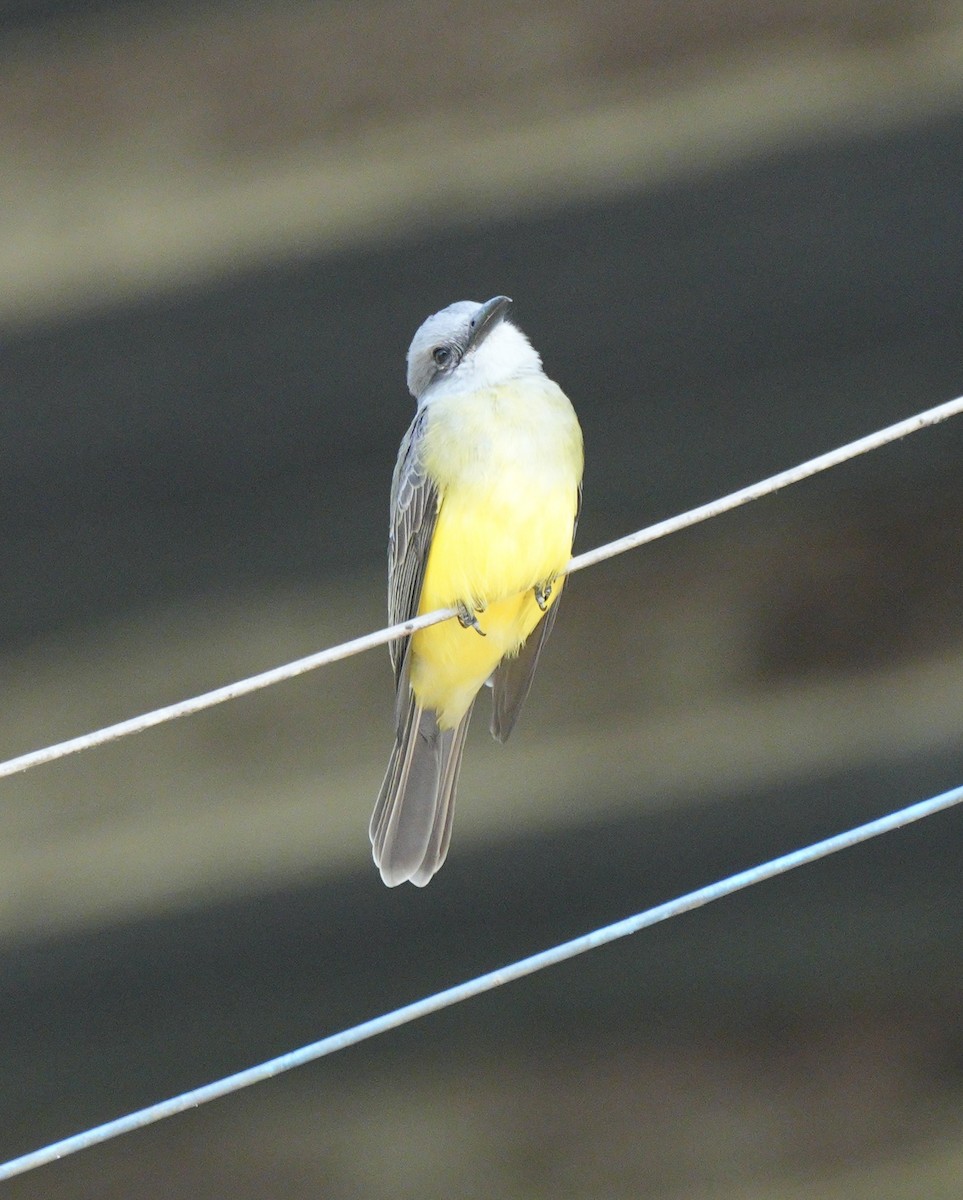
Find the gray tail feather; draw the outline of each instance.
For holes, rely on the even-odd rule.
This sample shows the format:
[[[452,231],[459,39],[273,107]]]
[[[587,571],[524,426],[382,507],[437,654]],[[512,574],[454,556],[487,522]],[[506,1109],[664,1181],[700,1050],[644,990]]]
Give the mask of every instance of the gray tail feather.
[[[392,887],[409,880],[417,886],[426,885],[443,863],[449,847],[456,790],[463,748],[471,714],[470,708],[454,730],[439,730],[435,713],[423,709],[410,697],[371,820],[369,830],[374,860],[386,885]]]

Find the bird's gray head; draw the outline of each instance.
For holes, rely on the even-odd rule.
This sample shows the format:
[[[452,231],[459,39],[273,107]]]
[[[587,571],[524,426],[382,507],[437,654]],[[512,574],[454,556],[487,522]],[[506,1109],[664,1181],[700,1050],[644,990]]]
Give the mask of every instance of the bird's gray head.
[[[512,302],[507,297],[497,296],[486,302],[459,301],[430,316],[416,332],[407,355],[407,383],[413,396],[420,401],[428,390],[448,386],[469,390],[497,386],[520,374],[541,371],[541,360],[522,332],[505,318]]]

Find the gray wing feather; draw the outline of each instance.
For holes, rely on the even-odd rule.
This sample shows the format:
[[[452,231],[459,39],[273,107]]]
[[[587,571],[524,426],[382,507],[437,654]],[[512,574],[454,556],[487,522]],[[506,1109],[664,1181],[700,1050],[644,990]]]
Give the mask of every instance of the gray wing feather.
[[[530,691],[534,675],[542,648],[553,627],[561,599],[560,595],[552,604],[545,616],[521,648],[515,657],[503,659],[492,676],[493,702],[491,729],[492,736],[500,742],[505,742],[512,731],[524,702]]]
[[[390,509],[391,515],[388,552],[388,611],[390,624],[396,624],[408,620],[417,613],[427,558],[437,518],[438,500],[437,490],[427,477],[420,459],[420,443],[425,417],[423,412],[417,415],[402,440],[392,482]],[[399,690],[406,663],[409,638],[390,643],[389,650]]]

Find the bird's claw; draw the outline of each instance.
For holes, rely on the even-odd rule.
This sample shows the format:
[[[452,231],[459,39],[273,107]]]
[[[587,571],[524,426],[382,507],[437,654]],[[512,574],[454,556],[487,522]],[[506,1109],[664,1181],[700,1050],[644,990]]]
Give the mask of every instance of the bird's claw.
[[[484,630],[480,627],[475,610],[463,603],[458,605],[458,620],[462,627],[474,629],[481,636],[487,636]],[[483,608],[477,611],[484,611]]]
[[[553,590],[553,584],[550,582],[544,584],[536,585],[534,589],[534,595],[539,608],[543,613],[547,610],[549,601]]]

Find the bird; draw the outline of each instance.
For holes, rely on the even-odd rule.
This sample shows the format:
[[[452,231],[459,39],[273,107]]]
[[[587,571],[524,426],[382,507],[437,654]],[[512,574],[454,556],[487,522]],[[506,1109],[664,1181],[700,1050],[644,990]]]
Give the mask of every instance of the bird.
[[[502,294],[484,302],[458,301],[428,317],[416,331],[407,354],[407,383],[417,411],[401,443],[391,485],[388,557],[388,612],[392,625],[443,607],[458,610],[454,617],[389,644],[396,685],[395,742],[369,827],[373,858],[386,885],[426,885],[446,860],[450,842],[456,790],[469,721],[477,694],[488,683],[493,695],[491,734],[502,743],[509,737],[530,688],[540,652],[553,626],[581,506],[584,440],[573,406],[560,387],[545,374],[540,357],[523,332],[507,318],[513,302]]]

